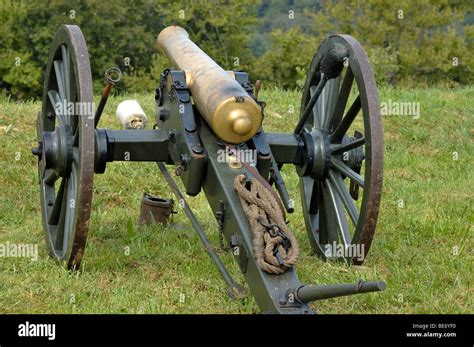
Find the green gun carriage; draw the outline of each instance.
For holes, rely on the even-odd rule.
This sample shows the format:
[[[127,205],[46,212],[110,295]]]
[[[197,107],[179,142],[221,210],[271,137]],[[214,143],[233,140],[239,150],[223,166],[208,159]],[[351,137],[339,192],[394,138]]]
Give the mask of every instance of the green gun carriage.
[[[385,290],[385,282],[364,282],[319,286],[299,283],[295,270],[299,246],[286,222],[286,214],[294,212],[294,208],[280,171],[283,165],[292,166],[299,177],[300,196],[307,234],[314,255],[326,259],[337,259],[360,265],[369,250],[376,227],[382,188],[383,142],[381,117],[375,79],[366,55],[358,41],[348,35],[331,35],[321,44],[310,65],[302,96],[299,122],[292,133],[269,133],[262,128],[265,103],[258,99],[259,83],[252,85],[244,71],[225,71],[192,42],[184,29],[177,26],[166,27],[157,38],[158,49],[170,60],[170,67],[163,72],[155,93],[156,109],[154,128],[113,130],[97,127],[112,85],[116,82],[110,75],[100,103],[95,111],[79,106],[70,112],[57,105],[93,105],[93,86],[87,46],[81,30],[75,25],[64,25],[57,30],[46,67],[42,107],[37,120],[38,146],[31,151],[37,156],[43,229],[49,254],[73,270],[79,269],[85,250],[92,204],[93,176],[105,172],[108,161],[155,161],[174,193],[183,203],[184,210],[227,285],[229,295],[238,298],[245,294],[244,288],[235,282],[221,261],[166,166],[173,165],[187,195],[194,196],[203,191],[218,222],[219,232],[233,251],[235,259],[262,313],[315,313],[308,304],[312,301],[346,295]],[[334,252],[335,246],[345,250],[356,245],[363,251],[358,257]],[[255,154],[253,162],[234,159],[245,150]],[[224,151],[226,160],[219,156]]]

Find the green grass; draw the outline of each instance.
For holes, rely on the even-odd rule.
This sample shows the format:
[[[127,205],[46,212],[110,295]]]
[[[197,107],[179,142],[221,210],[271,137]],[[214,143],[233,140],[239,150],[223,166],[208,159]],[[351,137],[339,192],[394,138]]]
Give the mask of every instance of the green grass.
[[[70,274],[47,256],[43,243],[35,158],[29,153],[35,142],[35,122],[40,102],[15,103],[4,99],[0,101],[0,158],[1,162],[0,243],[39,243],[39,261],[19,258],[0,258],[0,313],[257,313],[258,307],[250,294],[244,301],[233,301],[227,297],[224,284],[181,209],[168,227],[137,225],[142,191],[172,197],[171,193],[154,163],[108,163],[106,174],[94,177],[94,195],[88,243],[81,274]],[[302,249],[302,256],[296,270],[302,282],[320,284],[353,282],[361,278],[369,280],[385,280],[388,286],[385,292],[332,299],[315,304],[313,308],[323,313],[473,313],[473,307],[473,181],[473,142],[474,88],[452,90],[434,89],[404,90],[380,89],[381,101],[416,101],[421,103],[421,116],[418,120],[407,116],[387,116],[383,117],[385,145],[384,188],[378,227],[370,253],[363,267],[349,267],[340,263],[324,262],[311,256],[299,203],[289,219]],[[297,114],[288,112],[290,105],[299,108],[299,93],[276,90],[263,90],[261,96],[268,104],[264,124],[266,131],[290,131],[296,123]],[[117,128],[114,113],[117,103],[128,98],[137,98],[151,120],[154,114],[154,100],[151,94],[111,98],[103,118],[102,126]],[[188,201],[207,231],[212,242],[217,245],[217,226],[203,194]],[[290,166],[282,172],[292,196],[298,202],[298,178]],[[223,260],[240,283],[245,283],[231,255],[221,253]],[[130,247],[130,255],[125,255],[125,247]],[[457,152],[458,160],[453,160],[453,152]],[[180,301],[180,294],[184,294],[184,303]],[[405,207],[398,207],[401,198]]]

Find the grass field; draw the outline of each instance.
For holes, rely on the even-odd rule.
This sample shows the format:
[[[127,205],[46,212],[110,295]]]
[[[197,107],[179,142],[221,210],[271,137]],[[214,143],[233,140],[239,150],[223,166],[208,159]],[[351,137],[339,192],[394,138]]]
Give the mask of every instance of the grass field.
[[[26,258],[0,258],[0,313],[258,313],[258,307],[250,294],[242,301],[233,301],[227,297],[224,284],[181,209],[168,227],[137,225],[140,203],[143,191],[171,197],[171,193],[154,163],[110,163],[105,174],[95,176],[93,206],[88,243],[82,273],[71,274],[48,257],[44,248],[41,226],[36,160],[29,151],[35,143],[35,122],[40,102],[16,103],[0,98],[0,177],[1,183],[0,216],[0,243],[39,243],[39,257],[36,262]],[[450,90],[438,89],[401,90],[380,89],[381,100],[420,102],[421,115],[418,119],[408,116],[387,116],[383,117],[385,146],[384,187],[379,223],[369,256],[362,267],[349,267],[340,263],[324,262],[311,256],[299,203],[289,219],[303,251],[297,270],[301,282],[319,284],[354,282],[361,279],[386,281],[388,286],[386,292],[333,299],[316,303],[313,308],[322,313],[473,313],[473,213],[474,181],[473,172],[474,88]],[[291,104],[298,110],[300,93],[265,89],[260,95],[268,104],[264,126],[267,131],[290,131],[296,123],[297,113],[288,113]],[[107,106],[102,126],[117,128],[114,114],[117,103],[128,98],[137,98],[150,118],[154,116],[154,100],[151,94],[112,98]],[[217,247],[217,225],[203,195],[187,199]],[[292,197],[299,202],[298,179],[289,166],[283,173]],[[231,255],[221,252],[223,260],[240,283],[245,283]]]

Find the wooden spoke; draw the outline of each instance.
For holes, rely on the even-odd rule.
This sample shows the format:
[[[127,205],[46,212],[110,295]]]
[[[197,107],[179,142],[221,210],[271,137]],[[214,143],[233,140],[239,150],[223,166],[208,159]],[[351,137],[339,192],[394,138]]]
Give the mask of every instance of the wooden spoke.
[[[341,160],[337,159],[334,158],[331,162],[331,163],[335,169],[336,169],[343,174],[347,176],[357,183],[360,187],[364,188],[364,182],[363,178],[343,162]]]
[[[342,178],[339,173],[335,173],[335,172],[331,170],[328,175],[330,180],[343,203],[345,208],[348,213],[351,220],[356,227],[359,216],[359,213],[355,204],[349,193],[349,192]]]
[[[321,100],[318,100],[317,106],[319,107],[322,118],[322,129],[329,129],[333,121],[333,115],[339,93],[340,81],[340,76],[335,78],[328,81],[323,91]]]
[[[338,154],[340,154],[351,150],[361,146],[365,144],[365,137],[361,137],[351,142],[344,144],[339,144],[331,146],[331,152],[333,155]]]
[[[348,67],[346,71],[338,97],[332,115],[332,120],[330,130],[333,130],[334,127],[341,122],[342,118],[350,93],[354,78],[354,76],[351,69]]]
[[[319,183],[313,181],[312,184],[313,185],[311,190],[310,198],[310,202],[309,209],[310,213],[317,213],[318,211],[318,201],[319,187]]]
[[[345,247],[351,244],[351,239],[348,222],[345,216],[343,207],[339,197],[337,196],[334,187],[328,178],[323,185],[323,197],[325,205],[325,211],[328,223],[327,227],[328,233],[328,243],[332,246],[333,242],[338,242],[339,237]]]
[[[63,73],[64,75],[64,69],[63,62],[57,60],[53,62],[56,76],[56,79],[58,87],[60,100],[61,102],[65,100],[67,100],[66,88]]]
[[[331,143],[332,141],[336,142],[340,141],[345,134],[346,134],[358,113],[361,109],[361,105],[360,94],[354,101],[350,108],[345,116],[336,128],[333,134],[331,134],[330,139]]]
[[[66,186],[67,178],[61,179],[61,183],[57,193],[56,194],[55,200],[49,217],[48,224],[53,225],[57,225],[59,221],[62,206],[63,202],[64,191]]]

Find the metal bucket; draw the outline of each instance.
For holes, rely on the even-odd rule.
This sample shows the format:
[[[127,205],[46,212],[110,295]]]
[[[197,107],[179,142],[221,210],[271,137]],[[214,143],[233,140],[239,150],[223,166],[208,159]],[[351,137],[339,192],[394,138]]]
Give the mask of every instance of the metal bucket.
[[[173,207],[174,201],[171,199],[167,199],[145,193],[144,192],[141,204],[139,223],[142,224],[150,224],[154,221],[160,224],[166,225],[168,221],[169,217],[173,212]]]

